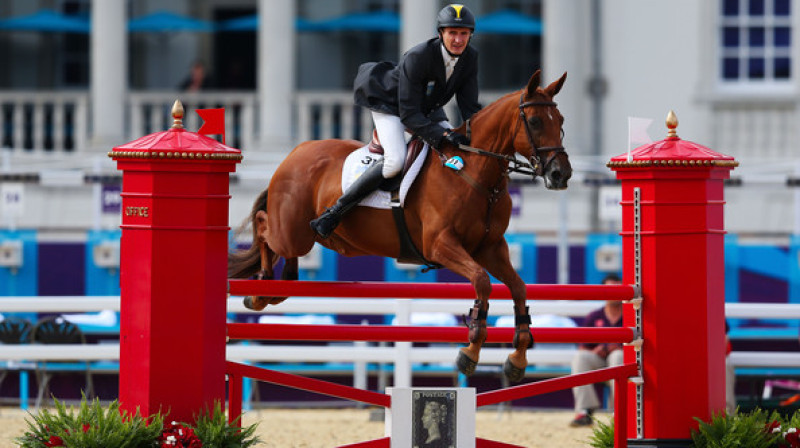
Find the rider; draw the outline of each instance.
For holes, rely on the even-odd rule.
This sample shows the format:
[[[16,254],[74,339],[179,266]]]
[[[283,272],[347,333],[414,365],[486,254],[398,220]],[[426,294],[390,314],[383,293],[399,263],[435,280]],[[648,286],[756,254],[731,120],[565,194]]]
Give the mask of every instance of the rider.
[[[371,62],[360,65],[354,84],[355,104],[370,109],[379,139],[384,149],[384,159],[373,164],[353,183],[334,205],[310,223],[313,230],[323,238],[329,237],[345,213],[378,187],[384,179],[392,178],[402,170],[406,154],[404,132],[406,128],[436,149],[447,143],[456,147],[469,144],[468,137],[452,130],[442,107],[455,95],[463,120],[467,120],[482,107],[478,102],[478,52],[469,45],[475,25],[475,17],[468,8],[459,4],[450,4],[442,9],[437,16],[438,36],[415,46],[403,55],[398,65],[388,62]]]

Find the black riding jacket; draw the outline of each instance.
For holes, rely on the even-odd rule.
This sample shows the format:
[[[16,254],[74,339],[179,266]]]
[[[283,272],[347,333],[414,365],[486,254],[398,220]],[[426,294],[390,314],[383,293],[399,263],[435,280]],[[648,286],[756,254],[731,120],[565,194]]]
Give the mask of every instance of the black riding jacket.
[[[462,119],[466,120],[479,110],[477,73],[478,69],[478,51],[469,45],[460,56],[450,79],[446,81],[444,62],[442,57],[441,40],[437,37],[417,45],[404,54],[399,64],[388,62],[373,62],[362,64],[359,68],[354,84],[354,94],[355,104],[372,110],[398,116],[406,127],[434,147],[439,147],[445,130],[437,123],[447,119],[442,107],[455,95]]]

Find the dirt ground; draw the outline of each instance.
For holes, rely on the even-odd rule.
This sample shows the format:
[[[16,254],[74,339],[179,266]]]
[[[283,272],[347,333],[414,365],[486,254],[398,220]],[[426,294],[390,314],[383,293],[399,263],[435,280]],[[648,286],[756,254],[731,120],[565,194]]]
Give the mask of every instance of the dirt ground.
[[[370,409],[264,409],[246,412],[244,420],[246,425],[258,422],[258,433],[264,442],[260,447],[267,448],[330,448],[384,437],[384,421],[370,421]],[[476,431],[478,437],[534,448],[589,448],[587,441],[591,435],[591,429],[567,427],[574,414],[564,411],[532,411],[512,409],[511,411],[481,410],[476,415]],[[1,408],[0,413],[0,447],[14,447],[13,439],[23,433],[26,428],[25,420],[29,414],[16,408]],[[599,418],[607,422],[610,416],[601,414]]]

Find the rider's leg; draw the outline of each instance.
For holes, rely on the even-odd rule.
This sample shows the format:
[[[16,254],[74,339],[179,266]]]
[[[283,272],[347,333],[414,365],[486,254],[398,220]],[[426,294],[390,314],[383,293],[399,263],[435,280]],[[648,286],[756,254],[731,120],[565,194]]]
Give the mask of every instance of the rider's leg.
[[[402,170],[405,156],[404,128],[399,118],[391,115],[373,112],[373,118],[379,138],[384,149],[384,160],[376,163],[369,167],[347,190],[337,201],[333,206],[329,208],[319,217],[310,222],[312,229],[323,238],[328,238],[341,220],[343,215],[379,186],[385,178],[394,176]],[[400,143],[398,152],[398,139]]]
[[[384,178],[389,179],[397,175],[402,171],[405,161],[407,149],[405,138],[405,127],[397,116],[372,111],[372,115],[375,128],[384,150],[384,164],[382,173]]]

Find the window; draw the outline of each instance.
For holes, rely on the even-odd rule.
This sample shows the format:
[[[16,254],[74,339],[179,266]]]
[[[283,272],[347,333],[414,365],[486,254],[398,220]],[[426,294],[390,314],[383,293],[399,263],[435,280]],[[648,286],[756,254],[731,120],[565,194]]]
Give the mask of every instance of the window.
[[[791,67],[792,25],[791,27],[792,0],[720,0],[721,25],[719,31],[720,61],[720,78],[723,82],[738,83],[778,83],[789,81],[792,77]]]

